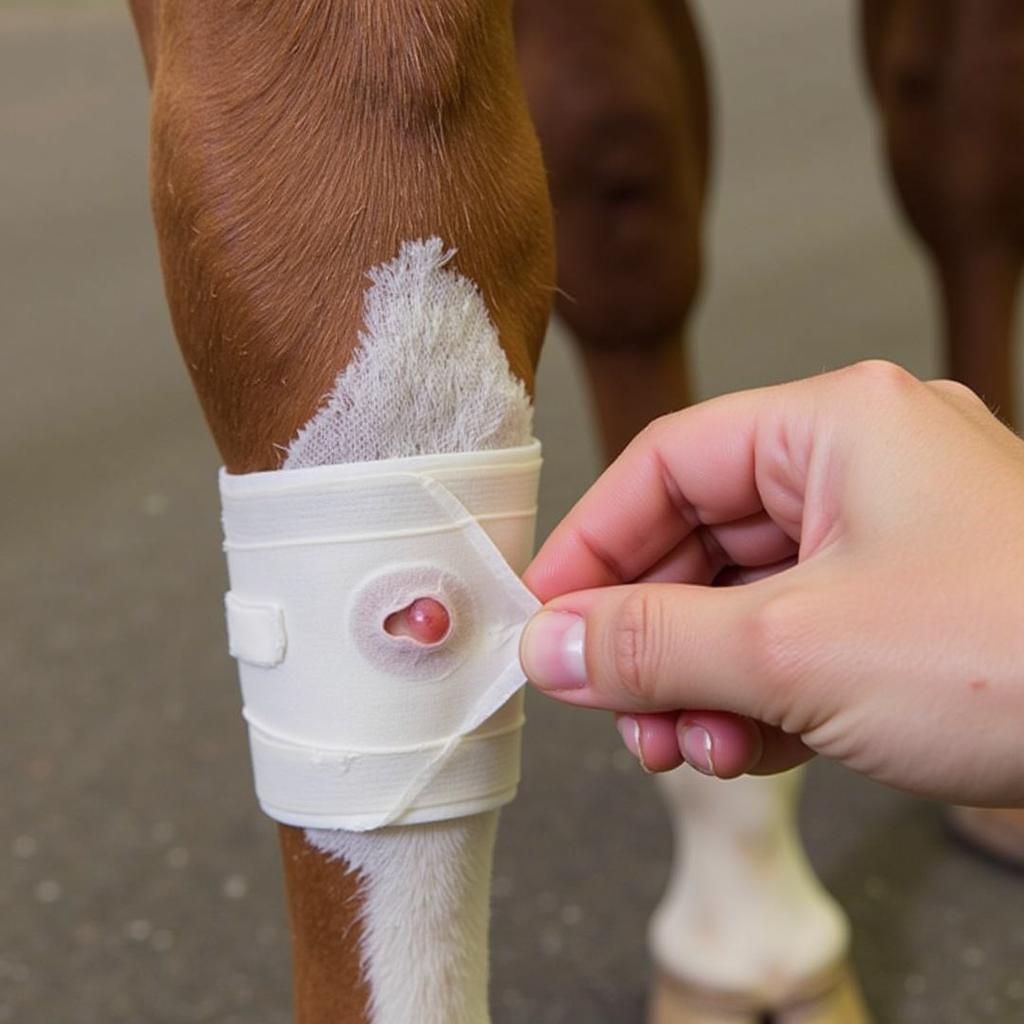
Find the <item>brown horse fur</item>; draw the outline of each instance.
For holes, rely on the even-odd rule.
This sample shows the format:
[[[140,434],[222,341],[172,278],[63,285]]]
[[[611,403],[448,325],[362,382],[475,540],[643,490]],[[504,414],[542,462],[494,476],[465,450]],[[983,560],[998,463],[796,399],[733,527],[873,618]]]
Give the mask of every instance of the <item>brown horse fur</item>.
[[[152,72],[151,189],[169,306],[178,339],[216,442],[232,472],[276,468],[284,446],[316,409],[356,344],[367,268],[394,257],[401,241],[435,235],[457,248],[456,267],[480,286],[515,372],[530,384],[554,290],[550,211],[539,151],[516,73],[509,0],[434,0],[280,0],[276,2],[176,0],[148,12],[137,2],[137,19],[148,36]]]

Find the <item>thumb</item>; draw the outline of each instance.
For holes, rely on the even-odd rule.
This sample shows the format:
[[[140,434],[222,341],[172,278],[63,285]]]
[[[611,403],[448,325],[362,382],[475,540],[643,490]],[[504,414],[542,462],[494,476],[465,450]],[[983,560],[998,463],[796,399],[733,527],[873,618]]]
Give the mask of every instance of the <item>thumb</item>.
[[[520,655],[525,674],[536,687],[556,698],[572,704],[624,712],[655,712],[686,708],[726,710],[760,719],[766,703],[757,691],[756,682],[764,677],[761,662],[771,628],[774,587],[769,579],[743,586],[721,588],[682,584],[640,584],[602,588],[565,595],[548,604],[530,620],[523,633]]]

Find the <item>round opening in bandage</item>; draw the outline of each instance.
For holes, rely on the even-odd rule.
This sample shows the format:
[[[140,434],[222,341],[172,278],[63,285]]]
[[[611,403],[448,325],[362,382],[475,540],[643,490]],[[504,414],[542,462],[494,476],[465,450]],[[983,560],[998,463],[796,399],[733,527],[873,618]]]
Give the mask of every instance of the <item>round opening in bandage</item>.
[[[433,597],[421,597],[416,599],[407,606],[386,616],[383,624],[384,630],[393,637],[404,637],[426,646],[434,645],[444,641],[451,629],[451,618],[445,605]]]
[[[351,600],[349,622],[351,634],[362,656],[373,665],[393,675],[424,680],[444,678],[468,656],[478,639],[474,601],[468,587],[452,572],[437,566],[419,564],[393,567],[372,577],[354,592]]]

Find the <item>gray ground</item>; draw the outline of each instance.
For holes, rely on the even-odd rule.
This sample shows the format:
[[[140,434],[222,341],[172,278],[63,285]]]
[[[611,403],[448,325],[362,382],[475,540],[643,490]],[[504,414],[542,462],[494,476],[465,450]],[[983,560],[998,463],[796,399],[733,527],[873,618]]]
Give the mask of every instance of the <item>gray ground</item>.
[[[145,197],[145,89],[127,18],[118,5],[0,6],[0,313],[3,341],[0,450],[0,662],[7,710],[0,723],[0,1022],[285,1022],[288,1018],[288,959],[273,831],[253,803],[232,665],[224,652],[220,604],[223,582],[213,476],[217,462],[168,333]],[[890,212],[858,83],[846,4],[781,0],[772,5],[720,0],[706,13],[719,74],[719,161],[714,211],[712,287],[693,334],[704,394],[802,374],[869,355],[888,355],[925,374],[935,371],[934,318],[923,268]],[[640,1022],[646,979],[643,931],[665,874],[668,840],[653,788],[621,751],[605,718],[554,707],[533,699],[522,798],[504,815],[495,889],[494,1003],[496,1024]],[[1024,880],[965,855],[943,837],[939,808],[883,790],[824,764],[811,771],[803,822],[814,861],[855,922],[857,961],[880,1022],[1024,1021]],[[540,416],[548,463],[542,525],[548,528],[592,476],[597,463],[569,352],[556,337],[542,364]]]

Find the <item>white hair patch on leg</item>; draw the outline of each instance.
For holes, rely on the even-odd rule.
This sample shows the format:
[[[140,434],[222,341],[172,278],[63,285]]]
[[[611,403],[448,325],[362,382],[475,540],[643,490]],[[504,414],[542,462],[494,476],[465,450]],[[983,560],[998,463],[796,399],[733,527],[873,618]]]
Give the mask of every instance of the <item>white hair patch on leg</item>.
[[[528,442],[532,427],[532,405],[522,382],[513,375],[480,291],[472,281],[447,266],[456,250],[445,250],[440,238],[403,242],[395,260],[371,268],[367,275],[372,283],[365,296],[364,326],[355,355],[338,377],[326,402],[289,445],[285,469],[418,455],[508,448]]]
[[[532,430],[532,405],[522,382],[513,376],[480,291],[472,281],[447,266],[454,254],[437,238],[404,242],[396,259],[370,269],[359,350],[338,377],[323,406],[290,443],[284,469],[428,454],[507,448],[528,443]],[[306,829],[306,841],[330,857],[341,859],[362,878],[364,894],[362,960],[370,991],[370,1016],[374,1024],[485,1024],[489,1019],[487,1000],[490,863],[498,814],[493,811],[473,817],[359,833]]]
[[[343,859],[364,881],[362,960],[370,991],[370,1019],[377,1024],[485,1024],[488,1020],[488,945],[490,870],[498,813],[490,812],[454,821],[388,828],[366,833],[306,830],[307,841],[330,857]]]

